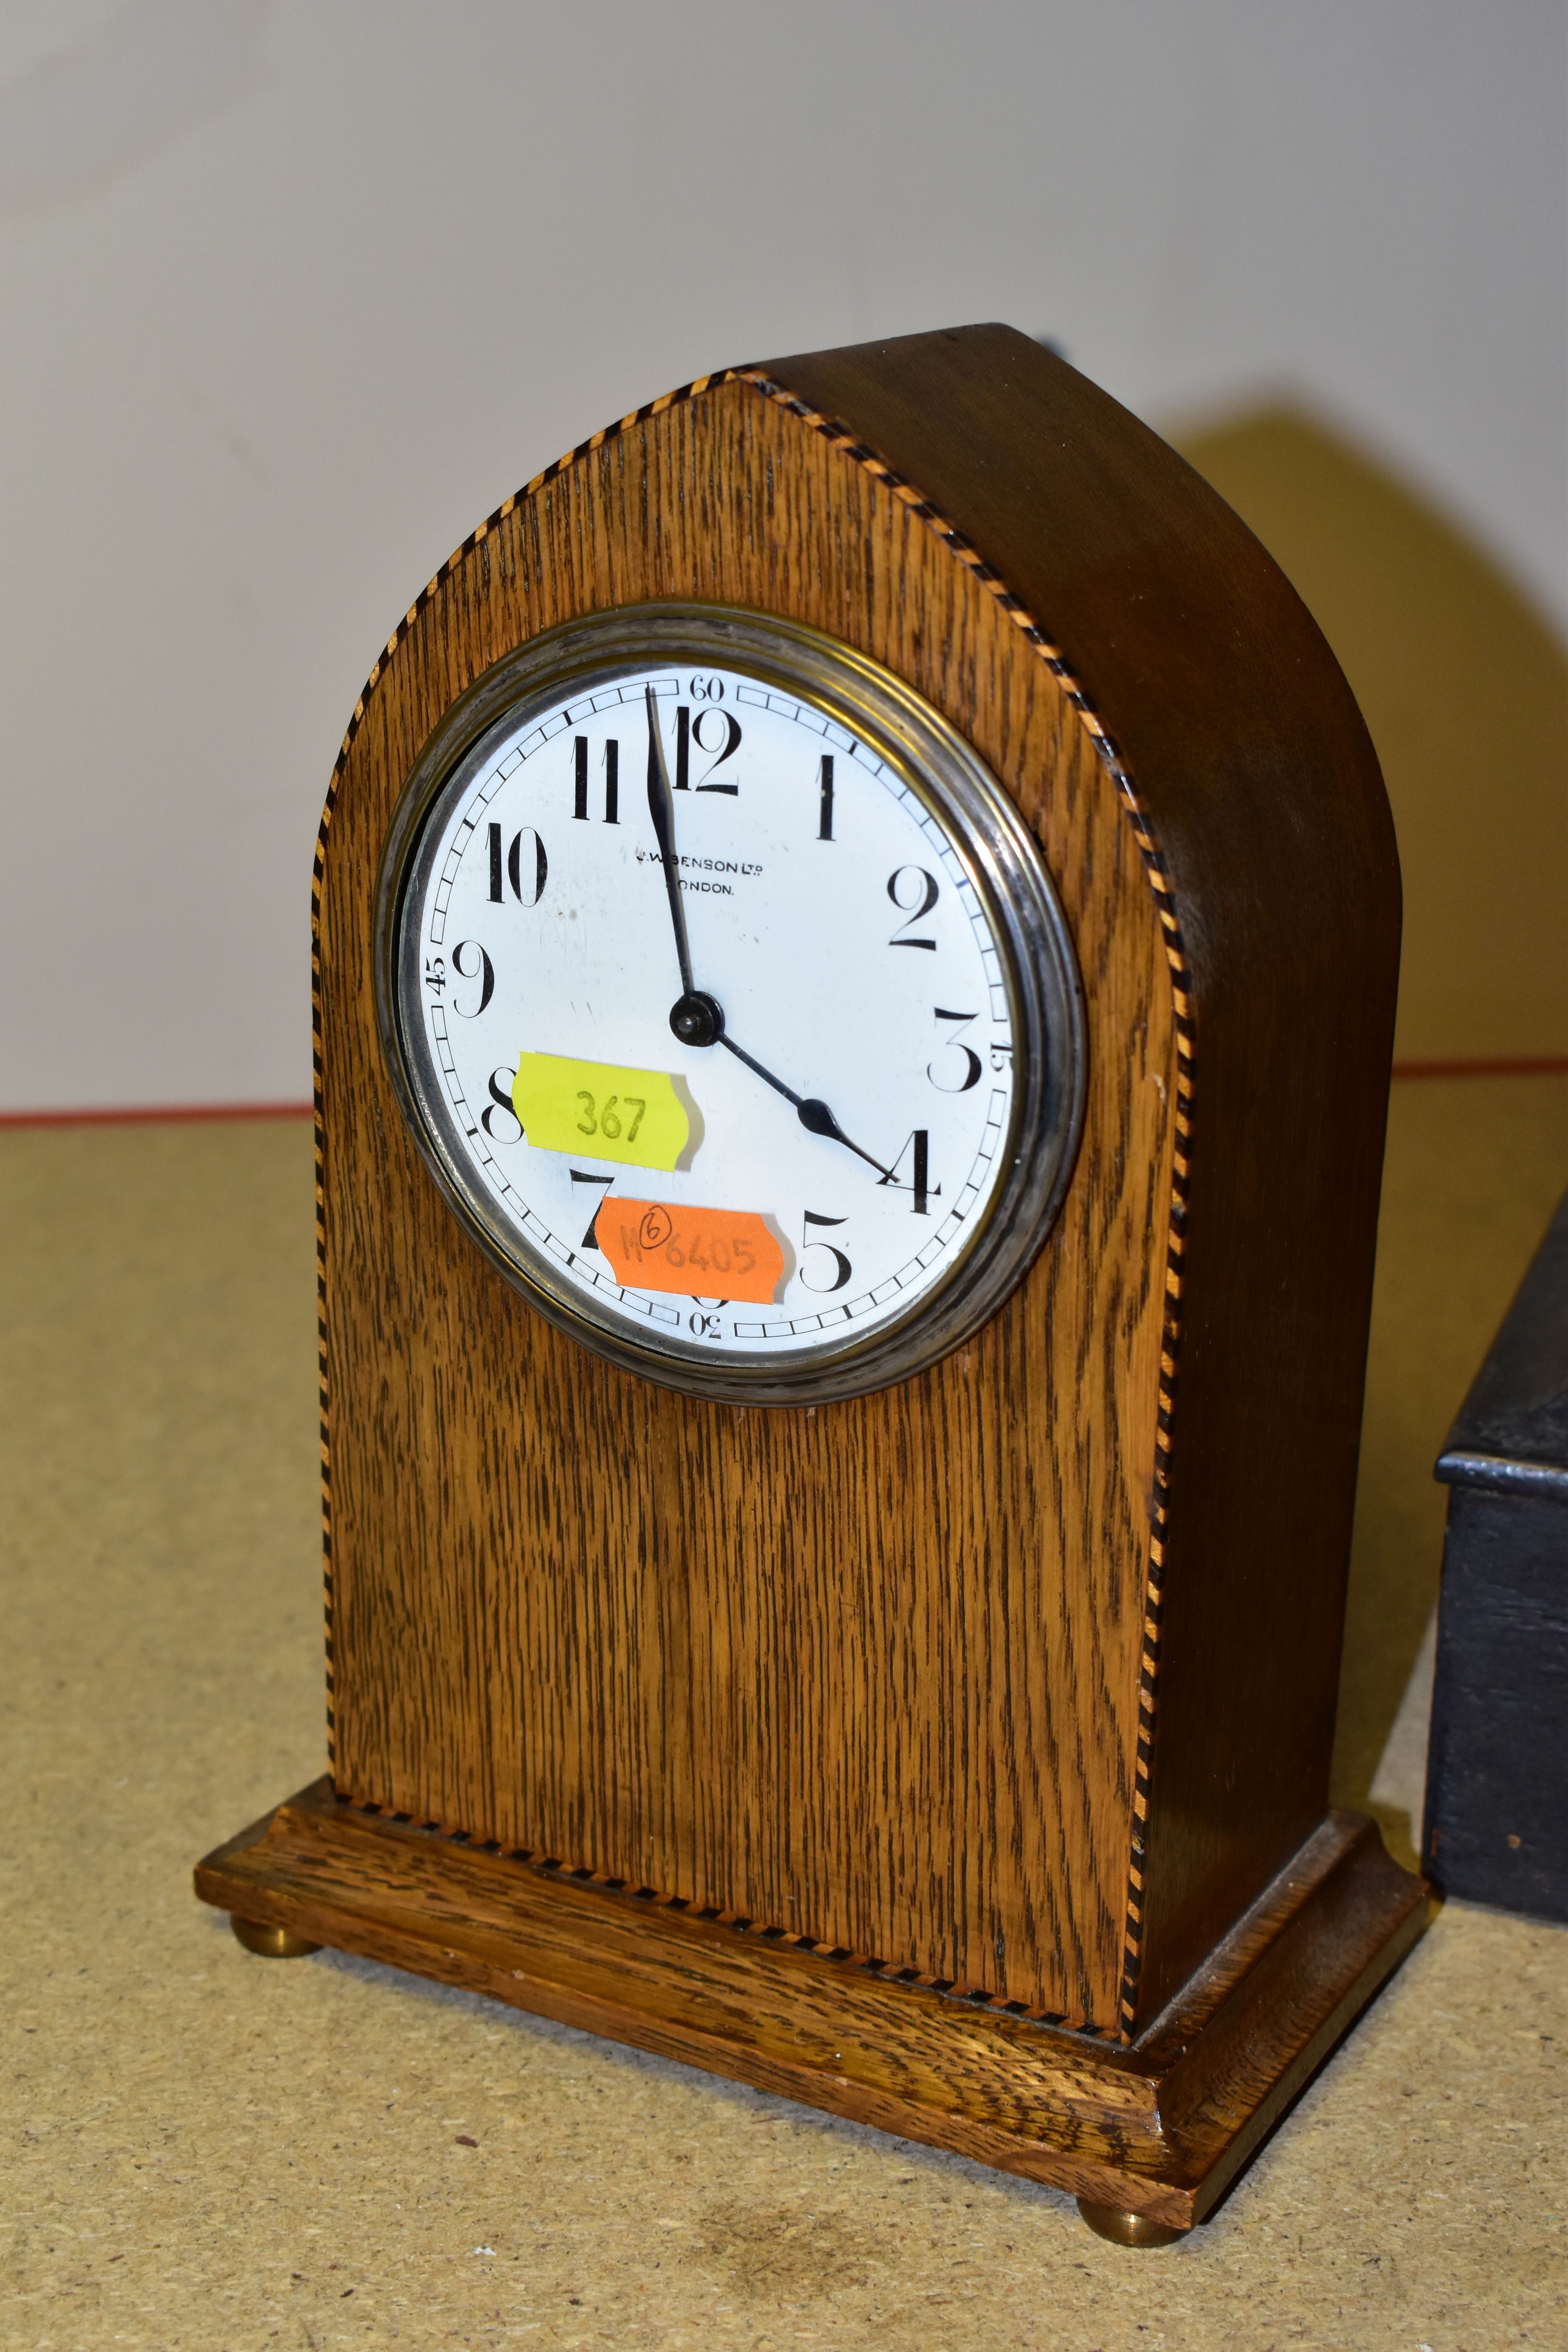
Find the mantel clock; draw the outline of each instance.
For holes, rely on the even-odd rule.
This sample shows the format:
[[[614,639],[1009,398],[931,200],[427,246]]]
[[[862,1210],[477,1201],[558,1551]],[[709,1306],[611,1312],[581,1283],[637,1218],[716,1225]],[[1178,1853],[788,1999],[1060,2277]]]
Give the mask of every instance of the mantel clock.
[[[204,1862],[196,1885],[257,1950],[340,1946],[1070,2189],[1106,2233],[1149,2243],[1196,2222],[1424,1924],[1426,1893],[1327,1792],[1397,963],[1398,866],[1375,759],[1342,675],[1289,584],[1226,506],[1158,439],[1047,350],[984,326],[795,358],[702,378],[596,434],[480,524],[409,608],[356,705],[321,830],[315,940],[330,1774]]]

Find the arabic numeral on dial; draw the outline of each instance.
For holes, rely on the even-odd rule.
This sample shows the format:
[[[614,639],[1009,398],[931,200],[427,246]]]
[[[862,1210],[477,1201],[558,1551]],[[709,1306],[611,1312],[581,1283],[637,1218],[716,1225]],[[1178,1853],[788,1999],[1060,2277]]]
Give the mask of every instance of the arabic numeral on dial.
[[[426,986],[438,994],[446,988],[447,977],[444,958],[437,956],[433,958],[426,957],[425,964],[425,979]]]
[[[481,1124],[487,1135],[500,1146],[512,1145],[523,1139],[523,1130],[514,1107],[511,1090],[516,1079],[516,1069],[502,1067],[491,1072],[489,1082],[489,1103],[481,1115]],[[516,1129],[516,1134],[497,1133],[493,1121],[498,1108]]]
[[[912,1213],[921,1215],[929,1214],[928,1201],[942,1196],[942,1187],[929,1181],[929,1130],[916,1129],[910,1134],[895,1160],[889,1174],[879,1180],[880,1186],[910,1191]],[[910,1175],[907,1181],[899,1174],[907,1157],[910,1162]]]
[[[710,704],[699,711],[689,727],[689,743],[688,739],[685,710],[678,708],[677,761],[677,788],[685,789],[689,762],[689,746],[709,758],[710,763],[694,791],[737,796],[738,783],[728,781],[713,782],[717,771],[730,761],[742,743],[742,734],[739,720]]]
[[[979,1016],[936,1007],[932,1014],[938,1022],[958,1024],[945,1041],[941,1052],[943,1075],[939,1076],[936,1060],[927,1066],[927,1076],[932,1085],[944,1093],[956,1094],[970,1090],[978,1081],[984,1066],[978,1051],[962,1042],[963,1031]]]
[[[693,701],[722,702],[725,690],[722,680],[715,677],[697,677],[690,678],[689,691]]]
[[[505,904],[505,886],[508,881],[515,900],[527,907],[537,906],[543,892],[548,874],[548,857],[542,839],[533,828],[524,828],[515,834],[503,859],[503,839],[501,824],[493,821],[488,824],[489,866],[489,898],[491,903]],[[531,852],[524,848],[525,843],[532,843]]]
[[[587,737],[577,736],[574,738],[574,821],[589,822],[589,746]],[[604,823],[618,825],[618,740],[610,738],[604,746],[605,798]]]
[[[571,1168],[570,1174],[572,1184],[585,1184],[602,1188],[600,1199],[595,1202],[589,1223],[578,1246],[583,1249],[600,1249],[596,1237],[596,1221],[608,1190],[615,1181],[614,1177],[606,1177]]]
[[[889,940],[890,946],[935,951],[936,942],[933,938],[908,936],[914,926],[933,910],[940,896],[937,880],[924,869],[910,866],[898,868],[889,878],[886,893],[896,908],[909,919]]]
[[[722,1328],[720,1316],[714,1313],[697,1311],[688,1315],[688,1328],[692,1336],[704,1339],[717,1339],[722,1337]]]
[[[693,721],[690,705],[677,705],[674,790],[684,792],[692,789],[689,779],[693,746],[710,761],[695,791],[738,795],[738,783],[727,781],[712,782],[716,771],[730,760],[742,743],[742,729],[737,719],[716,707],[723,690],[721,681],[691,680],[692,698],[705,700]],[[714,688],[710,698],[705,698],[701,691],[705,685]]]
[[[452,968],[459,977],[466,980],[481,979],[481,991],[478,1005],[467,1010],[453,998],[454,1009],[462,1018],[474,1019],[483,1013],[491,1000],[495,982],[494,968],[488,951],[476,940],[463,940],[453,949]],[[470,950],[479,960],[478,963],[465,963],[464,958]]]
[[[802,1244],[802,1262],[798,1279],[804,1287],[820,1295],[839,1291],[851,1280],[853,1269],[849,1257],[836,1245],[813,1238],[809,1228],[835,1227],[844,1224],[848,1220],[805,1211]],[[822,1251],[834,1262],[834,1277],[826,1281],[808,1279],[804,1262],[806,1252]],[[814,1266],[814,1273],[826,1272],[826,1266]]]

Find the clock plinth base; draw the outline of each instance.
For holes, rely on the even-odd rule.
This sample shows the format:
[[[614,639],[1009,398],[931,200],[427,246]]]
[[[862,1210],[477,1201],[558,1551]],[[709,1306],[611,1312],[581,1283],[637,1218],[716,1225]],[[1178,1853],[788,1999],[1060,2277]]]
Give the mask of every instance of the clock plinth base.
[[[1109,2242],[1121,2246],[1151,2248],[1170,2245],[1187,2233],[1178,2227],[1155,2221],[1140,2212],[1100,2203],[1081,2196],[1077,2200],[1080,2217],[1091,2231]]]
[[[309,1956],[321,1948],[320,1944],[299,1936],[284,1926],[261,1924],[234,1914],[229,1921],[236,1938],[248,1952],[259,1957],[279,1958]]]
[[[859,1958],[836,1958],[647,1895],[597,1885],[340,1801],[323,1779],[205,1858],[195,1874],[197,1895],[231,1914],[247,1947],[279,1952],[323,1944],[413,1971],[1059,2188],[1099,2209],[1181,2232],[1201,2221],[1423,1928],[1431,1908],[1426,1887],[1388,1858],[1374,1825],[1354,1813],[1331,1813],[1178,1996],[1132,2044],[1054,2027],[991,2004],[894,1980]],[[289,1944],[252,1945],[249,1929],[283,1931]]]

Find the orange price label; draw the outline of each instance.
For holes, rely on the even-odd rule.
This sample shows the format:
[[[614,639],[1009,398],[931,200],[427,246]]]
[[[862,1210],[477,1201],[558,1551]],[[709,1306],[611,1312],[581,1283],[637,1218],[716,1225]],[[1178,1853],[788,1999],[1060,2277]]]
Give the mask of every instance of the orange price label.
[[[783,1248],[761,1213],[619,1198],[607,1194],[596,1218],[596,1239],[623,1286],[771,1305],[784,1271]]]

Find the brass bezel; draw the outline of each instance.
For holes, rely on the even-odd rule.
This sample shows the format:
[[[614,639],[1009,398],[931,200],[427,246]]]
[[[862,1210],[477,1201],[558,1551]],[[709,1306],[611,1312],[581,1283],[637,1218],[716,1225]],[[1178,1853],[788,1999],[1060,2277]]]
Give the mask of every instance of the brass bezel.
[[[780,616],[718,604],[665,602],[623,607],[564,623],[507,654],[448,708],[415,761],[389,824],[379,870],[374,924],[376,1015],[389,1077],[408,1128],[437,1184],[475,1243],[539,1313],[609,1361],[683,1392],[740,1403],[798,1405],[871,1392],[920,1372],[971,1336],[1008,1297],[1047,1238],[1069,1178],[1084,1115],[1084,1037],[1081,991],[1065,917],[1035,842],[1001,784],[952,724],[892,672],[820,631]],[[404,922],[446,806],[532,709],[642,667],[690,662],[741,668],[815,705],[868,743],[939,820],[986,907],[1001,950],[1016,1041],[1016,1080],[1004,1174],[985,1214],[942,1278],[893,1324],[783,1358],[762,1351],[715,1358],[689,1340],[637,1331],[564,1282],[468,1175],[448,1106],[427,1069],[418,1005],[417,927]]]

